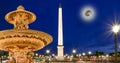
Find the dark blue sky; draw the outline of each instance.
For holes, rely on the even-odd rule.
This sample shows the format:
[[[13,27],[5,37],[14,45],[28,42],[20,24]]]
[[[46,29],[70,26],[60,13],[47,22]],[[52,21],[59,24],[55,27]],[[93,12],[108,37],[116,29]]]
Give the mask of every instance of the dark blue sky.
[[[119,0],[1,0],[0,3],[0,30],[10,29],[14,27],[13,26],[5,21],[4,17],[6,13],[7,13],[16,9],[19,5],[23,5],[26,9],[36,14],[37,18],[37,19],[34,23],[30,24],[30,29],[38,30],[46,32],[52,35],[54,40],[53,41],[51,44],[39,51],[36,52],[41,53],[45,52],[46,49],[50,49],[51,51],[51,53],[57,53],[57,40],[58,16],[58,11],[59,3],[63,4],[62,5],[63,11],[63,24],[64,42],[64,47],[65,53],[71,53],[72,49],[76,49],[78,53],[80,53],[90,51],[95,52],[96,50],[100,50],[105,52],[106,53],[110,52],[114,52],[114,38],[112,34],[107,32],[110,30],[108,25],[107,24],[114,22],[115,15],[116,17],[117,15],[117,19],[120,20],[120,5]],[[92,6],[96,9],[96,17],[93,21],[89,23],[82,20],[79,14],[80,10],[83,6],[88,5],[88,4]]]

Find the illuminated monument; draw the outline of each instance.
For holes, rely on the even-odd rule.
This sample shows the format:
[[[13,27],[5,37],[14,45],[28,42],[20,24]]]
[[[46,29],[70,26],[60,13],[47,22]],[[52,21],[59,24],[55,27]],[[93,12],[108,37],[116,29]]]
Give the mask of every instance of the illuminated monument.
[[[52,36],[46,33],[41,31],[31,30],[29,28],[28,24],[29,24],[35,21],[36,19],[36,17],[34,13],[30,12],[25,10],[23,6],[19,6],[17,9],[17,10],[10,12],[5,16],[6,21],[14,25],[14,29],[0,31],[0,49],[3,50],[8,51],[9,53],[9,57],[10,61],[7,62],[10,63],[33,63],[33,59],[32,58],[34,54],[33,51],[39,50],[40,49],[44,47],[50,43],[51,43],[53,39],[52,40]]]
[[[64,52],[63,39],[63,29],[62,25],[63,27],[62,22],[62,6],[60,4],[59,8],[58,13],[59,11],[58,16],[58,44],[57,49],[58,47],[58,52],[57,59],[60,60],[64,60],[64,56],[63,58]]]

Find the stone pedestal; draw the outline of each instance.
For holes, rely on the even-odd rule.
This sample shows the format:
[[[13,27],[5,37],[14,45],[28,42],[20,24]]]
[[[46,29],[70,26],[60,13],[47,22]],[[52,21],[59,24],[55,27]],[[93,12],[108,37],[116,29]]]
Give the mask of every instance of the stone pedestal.
[[[60,45],[58,45],[57,49],[58,47],[58,56],[56,56],[56,59],[60,61],[63,61],[64,59],[64,55],[63,57],[64,53],[63,55],[64,51],[63,50],[64,46]]]
[[[64,57],[62,56],[56,56],[57,61],[64,61]]]

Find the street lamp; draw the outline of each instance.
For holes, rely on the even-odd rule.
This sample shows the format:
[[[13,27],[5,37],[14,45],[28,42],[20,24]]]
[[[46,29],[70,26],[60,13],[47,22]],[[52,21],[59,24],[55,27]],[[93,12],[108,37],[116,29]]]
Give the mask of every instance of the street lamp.
[[[65,54],[65,57],[69,56],[67,55],[69,54]]]
[[[81,54],[79,54],[79,57],[81,57]]]
[[[48,58],[45,60],[49,63],[50,57],[49,56],[50,50],[46,50],[46,53],[48,57]]]
[[[90,55],[93,53],[90,51],[87,53]]]
[[[49,54],[50,52],[50,50],[46,50],[46,53]]]
[[[55,55],[56,54],[52,54],[53,58]]]
[[[83,53],[81,54],[84,56],[87,54]]]
[[[36,58],[38,58],[38,54],[37,53],[35,54]]]
[[[109,54],[106,54],[106,57],[109,57]]]
[[[117,57],[118,47],[118,33],[120,29],[120,26],[117,24],[116,24],[112,26],[112,31],[114,32],[115,40],[115,63],[118,63]]]
[[[118,24],[114,24],[112,27],[112,31],[116,34],[119,32],[120,28],[120,26]]]
[[[38,56],[37,52],[35,55]]]
[[[87,54],[83,53],[82,52],[83,60],[85,60],[84,56]]]
[[[73,55],[73,58],[76,57],[76,50],[74,48],[72,51]]]
[[[75,55],[76,51],[77,50],[72,50],[72,54],[73,52]]]
[[[90,50],[88,53],[88,58],[90,59],[92,52]]]
[[[50,50],[46,50],[47,57],[48,55],[49,57]]]

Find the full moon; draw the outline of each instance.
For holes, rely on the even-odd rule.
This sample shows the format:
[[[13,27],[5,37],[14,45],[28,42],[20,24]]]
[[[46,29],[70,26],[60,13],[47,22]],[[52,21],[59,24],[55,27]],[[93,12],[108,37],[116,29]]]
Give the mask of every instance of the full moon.
[[[84,21],[90,22],[95,18],[96,14],[95,9],[91,6],[86,6],[82,8],[80,13],[81,17]]]

